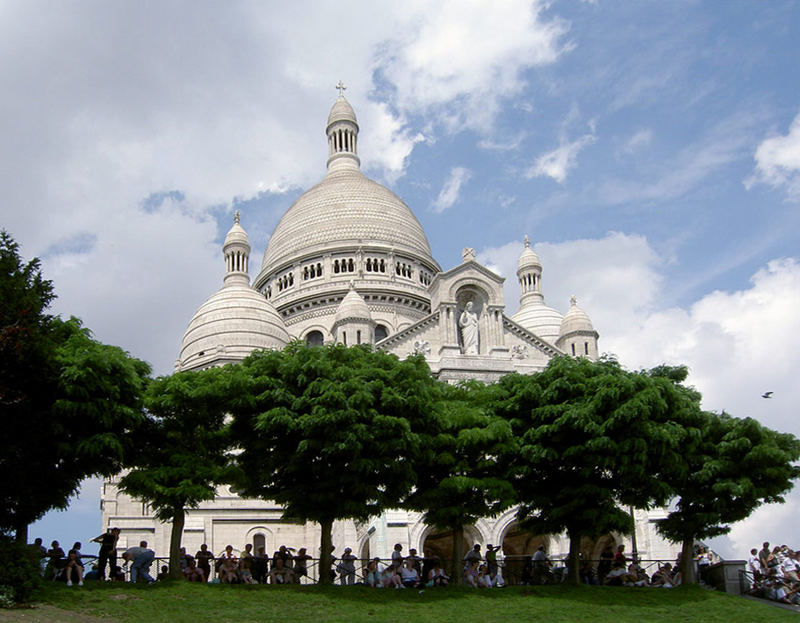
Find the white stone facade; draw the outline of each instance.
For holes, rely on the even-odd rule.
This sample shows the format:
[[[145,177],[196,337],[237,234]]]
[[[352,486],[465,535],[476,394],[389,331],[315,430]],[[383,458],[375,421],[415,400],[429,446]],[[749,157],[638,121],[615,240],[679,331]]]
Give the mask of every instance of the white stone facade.
[[[423,353],[435,377],[450,382],[471,378],[491,382],[510,372],[532,373],[542,370],[555,354],[598,357],[597,332],[574,300],[566,316],[544,304],[541,263],[526,238],[517,273],[521,288],[520,309],[512,316],[507,315],[503,291],[504,278],[476,262],[473,249],[465,249],[460,263],[444,272],[433,257],[424,231],[409,207],[391,191],[361,174],[357,152],[358,124],[351,105],[340,95],[331,111],[326,129],[329,151],[327,176],[290,206],[270,238],[259,274],[251,287],[248,271],[250,244],[237,216],[223,246],[226,274],[222,288],[202,305],[187,328],[175,370],[198,369],[239,360],[257,348],[281,348],[295,337],[316,345],[336,341],[348,344],[371,343],[402,358],[414,352]],[[230,543],[239,551],[247,542],[264,546],[269,555],[282,544],[297,548],[305,546],[316,558],[320,529],[314,524],[291,524],[280,521],[281,509],[268,502],[242,499],[223,486],[215,500],[188,511],[183,542],[191,554],[204,542],[217,555]],[[334,543],[341,552],[346,545],[362,556],[389,558],[395,542],[422,552],[444,549],[434,543],[438,537],[414,512],[390,511],[363,524],[345,520],[334,525]],[[160,556],[167,553],[171,527],[157,522],[146,505],[119,492],[114,478],[102,485],[103,527],[121,527],[120,547],[146,539]],[[532,554],[538,542],[546,542],[551,556],[566,555],[569,542],[562,536],[531,538],[511,535],[515,529],[513,509],[494,519],[483,519],[467,531],[466,542],[507,544],[505,555]],[[643,558],[674,558],[675,549],[656,536],[651,522],[664,514],[637,512],[637,545]],[[465,349],[459,319],[469,304],[477,320],[477,346]],[[595,554],[600,543],[586,546]]]

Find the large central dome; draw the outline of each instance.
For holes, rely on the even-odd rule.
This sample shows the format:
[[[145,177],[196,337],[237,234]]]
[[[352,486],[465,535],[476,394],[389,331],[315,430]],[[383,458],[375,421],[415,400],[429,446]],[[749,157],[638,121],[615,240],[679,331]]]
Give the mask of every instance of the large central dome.
[[[427,238],[419,222],[407,205],[389,189],[361,174],[357,151],[358,125],[354,110],[341,94],[330,112],[326,129],[329,149],[328,173],[321,182],[303,194],[285,213],[272,234],[262,262],[262,274],[271,273],[295,261],[324,250],[330,250],[346,247],[357,248],[363,245],[405,253],[436,267]]]
[[[274,230],[265,253],[262,268],[269,271],[294,258],[325,248],[345,246],[357,246],[364,243],[384,245],[393,249],[405,251],[433,262],[430,246],[421,225],[406,204],[389,189],[369,179],[357,169],[331,170],[324,180],[304,193],[286,212]]]

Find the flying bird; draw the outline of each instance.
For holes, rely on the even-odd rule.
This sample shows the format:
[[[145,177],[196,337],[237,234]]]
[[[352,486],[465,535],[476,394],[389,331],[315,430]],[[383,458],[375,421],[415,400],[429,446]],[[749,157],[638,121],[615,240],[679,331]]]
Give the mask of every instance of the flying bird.
[[[762,396],[762,398],[768,399],[772,397],[773,392],[771,391],[766,391]]]

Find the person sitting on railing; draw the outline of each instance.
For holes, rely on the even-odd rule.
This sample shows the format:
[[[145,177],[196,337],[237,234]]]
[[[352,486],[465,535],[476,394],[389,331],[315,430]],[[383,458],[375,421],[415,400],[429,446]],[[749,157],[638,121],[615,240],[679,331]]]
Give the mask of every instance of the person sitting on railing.
[[[428,574],[428,581],[425,585],[429,587],[447,586],[449,582],[449,578],[444,571],[441,566],[439,559],[435,559],[431,568]]]
[[[238,573],[240,582],[250,584],[255,584],[257,583],[252,573],[253,562],[254,558],[252,554],[252,544],[248,543],[245,547],[245,551],[241,554],[238,565]]]
[[[54,540],[51,544],[51,548],[47,552],[48,562],[45,569],[45,577],[49,577],[56,580],[65,564],[65,555],[64,551],[60,546],[58,541]]]
[[[227,545],[224,552],[217,561],[216,568],[220,582],[232,584],[238,582],[238,560],[233,553],[233,549],[232,545]]]
[[[189,556],[186,562],[186,566],[181,570],[186,580],[190,582],[195,582],[206,583],[206,578],[202,569],[198,567],[194,558]]]
[[[293,582],[294,570],[286,566],[285,566],[283,558],[277,558],[272,569],[271,570],[269,575],[271,584],[285,584]]]
[[[307,548],[303,547],[297,551],[297,553],[294,558],[294,582],[299,584],[301,582],[301,578],[308,575],[307,566],[309,560],[312,560],[311,556],[307,554]]]
[[[369,561],[368,565],[363,570],[364,585],[374,588],[382,587],[381,576],[378,566],[379,558],[375,558]]]

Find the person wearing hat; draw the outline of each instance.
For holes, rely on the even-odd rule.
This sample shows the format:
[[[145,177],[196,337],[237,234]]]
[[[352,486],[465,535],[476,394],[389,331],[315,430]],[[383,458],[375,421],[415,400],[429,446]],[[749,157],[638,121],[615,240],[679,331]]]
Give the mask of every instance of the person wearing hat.
[[[351,548],[347,547],[344,551],[338,568],[340,576],[340,581],[341,585],[353,585],[355,582],[355,577],[356,571],[355,564],[356,556],[352,554]]]

